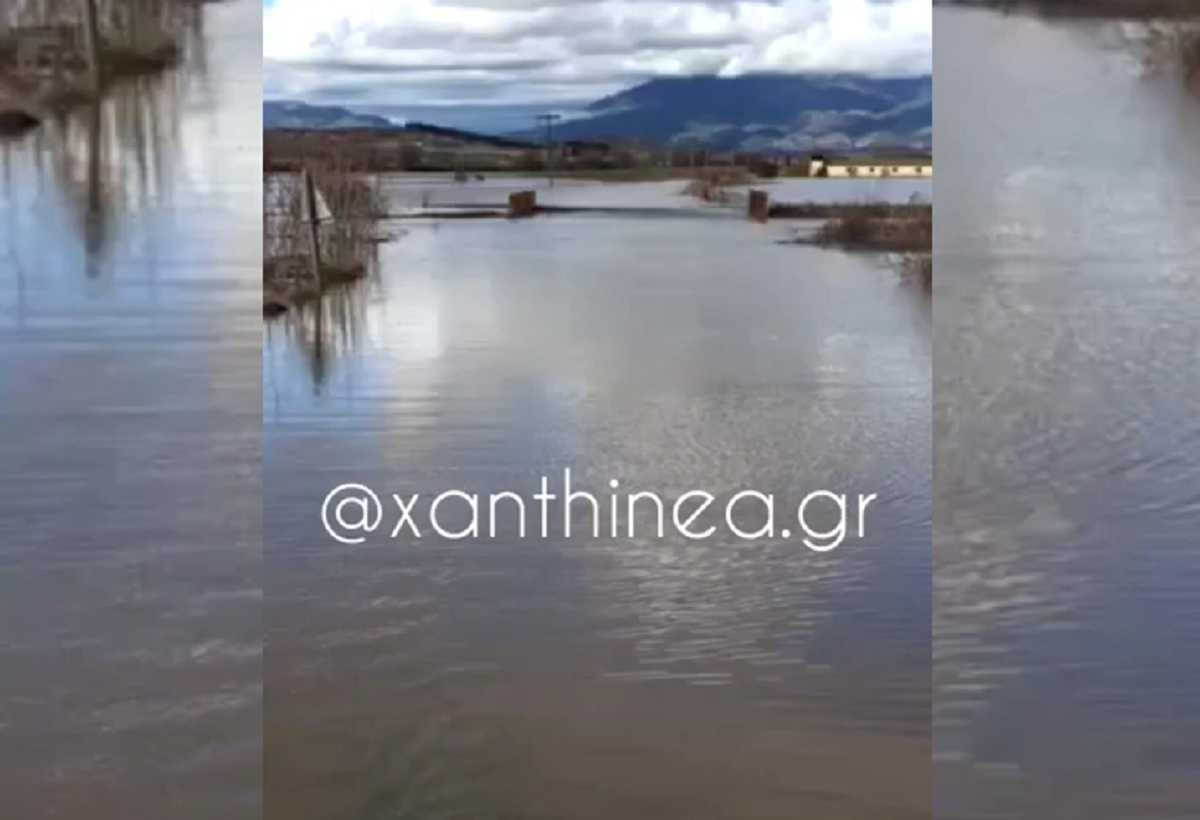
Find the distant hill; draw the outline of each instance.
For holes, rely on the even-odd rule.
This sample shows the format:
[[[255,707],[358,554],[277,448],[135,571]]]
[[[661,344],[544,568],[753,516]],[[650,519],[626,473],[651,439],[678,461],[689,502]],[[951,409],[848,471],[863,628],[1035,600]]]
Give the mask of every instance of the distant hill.
[[[556,125],[555,139],[588,140],[634,140],[660,146],[694,146],[720,151],[773,151],[847,150],[877,146],[923,150],[932,147],[932,79],[928,76],[909,78],[881,78],[844,74],[758,74],[732,78],[702,76],[655,79],[584,106],[582,113]],[[264,127],[271,129],[392,129],[423,130],[447,136],[502,144],[504,140],[469,132],[416,123],[403,126],[387,118],[340,107],[278,101],[264,103]],[[532,128],[507,135],[514,140],[541,144],[543,133]]]
[[[426,123],[411,121],[401,127],[407,132],[417,132],[459,142],[486,145],[498,148],[521,150],[537,149],[540,144],[532,141],[487,135],[461,129],[447,127]]]
[[[488,135],[460,129],[413,121],[401,124],[380,116],[356,112],[337,106],[316,106],[294,101],[280,102],[264,102],[263,119],[265,130],[393,131],[425,134],[446,141],[525,151],[539,147],[538,143],[505,137]]]
[[[263,123],[265,129],[327,129],[331,130],[368,129],[392,129],[397,127],[395,123],[384,117],[355,112],[338,106],[316,106],[294,101],[266,101],[263,105]]]
[[[555,130],[562,139],[636,139],[659,144],[695,144],[718,150],[809,150],[813,148],[849,148],[882,145],[928,148],[932,138],[932,79],[928,76],[912,78],[875,78],[848,74],[826,75],[757,74],[733,78],[702,76],[655,79],[587,106],[587,117],[563,122]],[[532,130],[520,136],[537,137]]]

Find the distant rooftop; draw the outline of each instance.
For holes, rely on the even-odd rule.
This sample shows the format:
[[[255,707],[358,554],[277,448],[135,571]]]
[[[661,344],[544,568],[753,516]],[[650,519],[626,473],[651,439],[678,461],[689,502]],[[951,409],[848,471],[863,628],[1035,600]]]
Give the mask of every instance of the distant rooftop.
[[[822,159],[826,164],[833,165],[868,167],[914,165],[927,165],[932,164],[933,158],[931,154],[913,153],[900,154],[896,153],[874,155],[868,154],[843,155],[837,154],[813,154],[813,159]]]

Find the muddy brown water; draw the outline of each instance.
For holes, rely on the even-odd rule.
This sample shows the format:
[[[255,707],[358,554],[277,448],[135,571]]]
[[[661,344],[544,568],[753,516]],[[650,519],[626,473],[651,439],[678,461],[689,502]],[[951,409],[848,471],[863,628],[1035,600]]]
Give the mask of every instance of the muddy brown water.
[[[983,12],[939,11],[936,18],[937,128],[940,185],[936,209],[935,520],[934,717],[938,816],[950,818],[1177,818],[1200,816],[1200,654],[1200,430],[1200,104],[1175,77],[1147,76],[1130,45],[1138,27],[1115,22],[1055,22]]]
[[[573,204],[642,203],[659,216],[565,215],[519,221],[398,221],[369,282],[327,296],[322,307],[268,323],[263,340],[266,604],[266,787],[268,816],[284,818],[740,817],[921,818],[929,812],[930,358],[930,305],[878,259],[779,244],[793,226],[752,224],[739,213],[701,215],[675,184],[558,186],[556,196]],[[430,537],[339,546],[320,530],[319,509],[325,492],[348,480],[395,492],[527,492],[565,466],[595,490],[611,478],[670,496],[693,486],[719,494],[752,487],[793,499],[825,484],[881,494],[867,539],[822,555],[789,541],[540,538],[454,542]],[[384,182],[398,201],[420,202],[421,187],[399,177]]]
[[[260,345],[260,5],[244,0],[204,5],[198,25],[189,32],[184,66],[169,74],[122,85],[97,108],[84,107],[0,145],[0,620],[0,791],[5,817],[172,818],[257,818],[261,810]]]

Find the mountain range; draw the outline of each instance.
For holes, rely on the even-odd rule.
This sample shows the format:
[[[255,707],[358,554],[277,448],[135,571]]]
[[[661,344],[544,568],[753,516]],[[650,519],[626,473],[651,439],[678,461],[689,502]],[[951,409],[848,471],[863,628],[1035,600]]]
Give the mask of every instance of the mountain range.
[[[844,75],[750,75],[728,79],[708,76],[656,79],[590,104],[587,118],[562,123],[556,131],[563,139],[585,139],[595,137],[644,139],[659,144],[701,144],[717,150],[805,150],[815,147],[850,147],[876,144],[926,146],[932,131],[932,78],[884,78]]]
[[[594,102],[555,126],[555,139],[632,139],[659,145],[702,147],[712,150],[803,151],[819,148],[845,149],[883,145],[924,149],[930,147],[932,130],[932,79],[928,76],[908,78],[883,78],[846,74],[759,74],[730,78],[707,76],[657,78]],[[267,128],[370,128],[400,127],[393,121],[374,114],[355,112],[334,106],[313,106],[292,102],[269,102],[264,105],[264,123]],[[506,135],[520,139],[541,140],[542,134],[534,128]]]
[[[329,130],[370,129],[390,129],[397,126],[393,121],[385,117],[352,111],[342,107],[329,105],[317,106],[295,101],[263,101],[263,124],[265,129],[306,129]]]

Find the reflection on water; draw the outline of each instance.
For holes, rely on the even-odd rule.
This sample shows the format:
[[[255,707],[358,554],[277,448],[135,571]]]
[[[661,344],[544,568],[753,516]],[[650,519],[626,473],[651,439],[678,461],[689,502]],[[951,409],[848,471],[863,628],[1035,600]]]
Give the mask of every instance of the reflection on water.
[[[404,222],[405,236],[380,248],[380,276],[310,313],[266,325],[264,344],[267,808],[278,818],[596,817],[927,818],[929,787],[930,304],[872,259],[776,243],[790,228],[684,213],[653,218],[582,214],[517,221]],[[397,492],[534,490],[538,477],[565,467],[594,489],[612,478],[673,497],[694,486],[725,496],[751,486],[792,500],[824,484],[882,494],[868,540],[821,556],[790,542],[508,539],[471,544],[428,539],[339,548],[320,530],[318,511],[326,491],[347,480]],[[642,204],[639,186],[589,187],[596,199]]]
[[[363,345],[367,306],[380,289],[377,273],[372,266],[372,272],[365,281],[347,285],[336,286],[327,290],[322,299],[306,303],[292,310],[280,318],[266,324],[267,346],[284,345],[300,353],[309,364],[312,384],[317,393],[323,388],[331,364],[351,355]],[[268,395],[265,400],[269,403],[279,398]]]
[[[156,198],[169,195],[165,172],[176,160],[179,78],[172,75],[128,81],[115,93],[46,122],[19,142],[0,143],[4,158],[6,188],[12,198],[6,228],[8,249],[19,265],[27,252],[42,250],[19,239],[23,231],[22,217],[33,218],[21,205],[32,197],[55,200],[53,217],[63,220],[59,228],[81,238],[79,245],[68,249],[93,277],[100,273],[110,243],[120,232],[112,224],[128,215],[136,215],[152,208]]]
[[[1127,46],[1131,27],[1117,23],[1040,21],[1034,18],[951,11],[939,13],[936,51],[939,172],[956,182],[939,193],[937,230],[936,412],[935,739],[939,814],[964,818],[1162,818],[1200,815],[1200,654],[1200,553],[1196,551],[1200,503],[1200,263],[1200,104],[1173,81],[1147,77]]]
[[[260,369],[258,296],[260,260],[260,5],[245,1],[186,5],[198,19],[188,31],[179,70],[115,86],[100,102],[47,120],[21,139],[0,141],[0,517],[0,784],[5,817],[255,817],[259,814],[261,590],[258,574]]]

